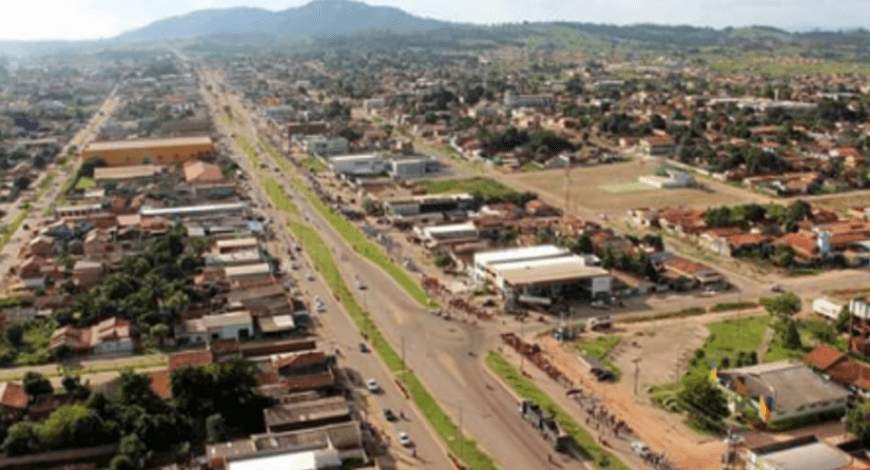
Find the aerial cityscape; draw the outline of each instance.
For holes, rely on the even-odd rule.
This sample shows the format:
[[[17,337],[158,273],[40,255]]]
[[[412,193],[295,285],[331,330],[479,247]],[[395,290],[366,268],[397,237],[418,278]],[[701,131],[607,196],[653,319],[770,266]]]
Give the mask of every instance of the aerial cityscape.
[[[278,10],[189,1],[183,11],[140,5],[114,17],[97,1],[82,17],[106,14],[106,26],[87,35],[61,28],[39,40],[23,33],[0,41],[0,469],[500,470],[847,470],[870,469],[870,31],[855,26],[837,1],[826,7],[782,0],[783,18],[764,26],[771,4],[724,3],[691,21],[669,26],[658,13],[609,16],[607,5],[590,6],[589,21],[566,6],[459,6],[392,3],[382,6],[347,0],[284,4]],[[16,13],[26,26],[33,7],[24,5]]]

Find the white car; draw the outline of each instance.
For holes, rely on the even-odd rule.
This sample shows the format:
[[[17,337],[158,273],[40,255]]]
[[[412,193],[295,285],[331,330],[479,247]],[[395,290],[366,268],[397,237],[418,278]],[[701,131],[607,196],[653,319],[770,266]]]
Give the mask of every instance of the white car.
[[[367,381],[367,388],[369,392],[373,393],[377,393],[381,391],[381,388],[377,381],[373,378],[372,378]]]
[[[366,286],[361,280],[357,280],[356,282],[356,286],[358,290],[365,290],[366,288]]]
[[[324,303],[322,302],[317,302],[316,305],[316,310],[318,313],[322,313],[325,312],[326,308]]]
[[[413,442],[409,435],[405,432],[400,432],[398,435],[398,440],[401,445],[405,447],[411,447],[413,446]]]
[[[308,281],[312,281],[312,283],[315,279],[315,278],[312,272],[308,272],[306,277]]]

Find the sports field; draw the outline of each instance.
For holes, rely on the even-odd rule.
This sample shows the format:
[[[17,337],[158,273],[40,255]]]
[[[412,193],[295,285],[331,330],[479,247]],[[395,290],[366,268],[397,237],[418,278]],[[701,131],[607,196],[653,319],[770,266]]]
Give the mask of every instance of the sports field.
[[[530,173],[518,173],[502,176],[500,180],[520,191],[533,191],[552,203],[563,205],[567,194],[571,202],[571,209],[580,213],[586,211],[596,214],[600,213],[623,216],[627,209],[642,207],[687,207],[706,208],[714,206],[731,205],[753,202],[753,193],[730,188],[728,192],[690,188],[658,189],[638,181],[639,176],[654,174],[657,163],[634,160],[628,162],[587,167],[573,168],[568,180],[563,170],[547,170]],[[566,180],[570,184],[566,192]]]
[[[632,182],[623,184],[609,185],[601,186],[600,188],[610,193],[614,193],[618,194],[623,193],[628,193],[645,191],[649,191],[657,189],[650,185],[644,183],[638,182]]]

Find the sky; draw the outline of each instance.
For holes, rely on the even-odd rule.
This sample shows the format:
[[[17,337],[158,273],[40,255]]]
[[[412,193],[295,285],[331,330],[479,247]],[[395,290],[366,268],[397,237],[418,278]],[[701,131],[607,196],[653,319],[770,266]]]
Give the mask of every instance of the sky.
[[[769,25],[789,29],[803,29],[814,27],[831,29],[862,27],[862,19],[870,18],[870,0],[660,0],[655,2],[641,0],[367,0],[369,4],[395,6],[416,15],[451,21],[487,24],[511,22],[560,20],[615,24],[650,23],[722,27],[728,26]],[[0,17],[0,38],[25,40],[44,39],[91,39],[111,37],[121,32],[137,28],[166,17],[180,15],[200,9],[251,6],[276,11],[305,4],[308,0],[26,0],[5,2]]]

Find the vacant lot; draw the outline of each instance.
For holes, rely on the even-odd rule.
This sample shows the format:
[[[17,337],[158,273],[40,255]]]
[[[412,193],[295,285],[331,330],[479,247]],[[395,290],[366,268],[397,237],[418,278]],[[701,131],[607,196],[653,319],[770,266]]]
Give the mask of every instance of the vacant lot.
[[[724,193],[694,189],[679,189],[657,190],[648,185],[642,190],[638,180],[639,176],[653,174],[657,164],[637,160],[629,162],[572,169],[570,176],[570,187],[568,192],[573,207],[579,212],[585,209],[591,211],[623,215],[627,209],[638,207],[686,206],[704,208],[712,206],[750,202],[752,198],[751,193],[742,198],[738,192]],[[565,196],[566,179],[564,170],[550,170],[532,173],[504,175],[504,181],[523,191],[534,191],[551,203],[563,204]]]
[[[430,194],[455,193],[460,193],[479,194],[484,198],[502,198],[516,193],[516,191],[501,183],[492,179],[475,177],[475,178],[452,180],[423,180],[416,183]]]

